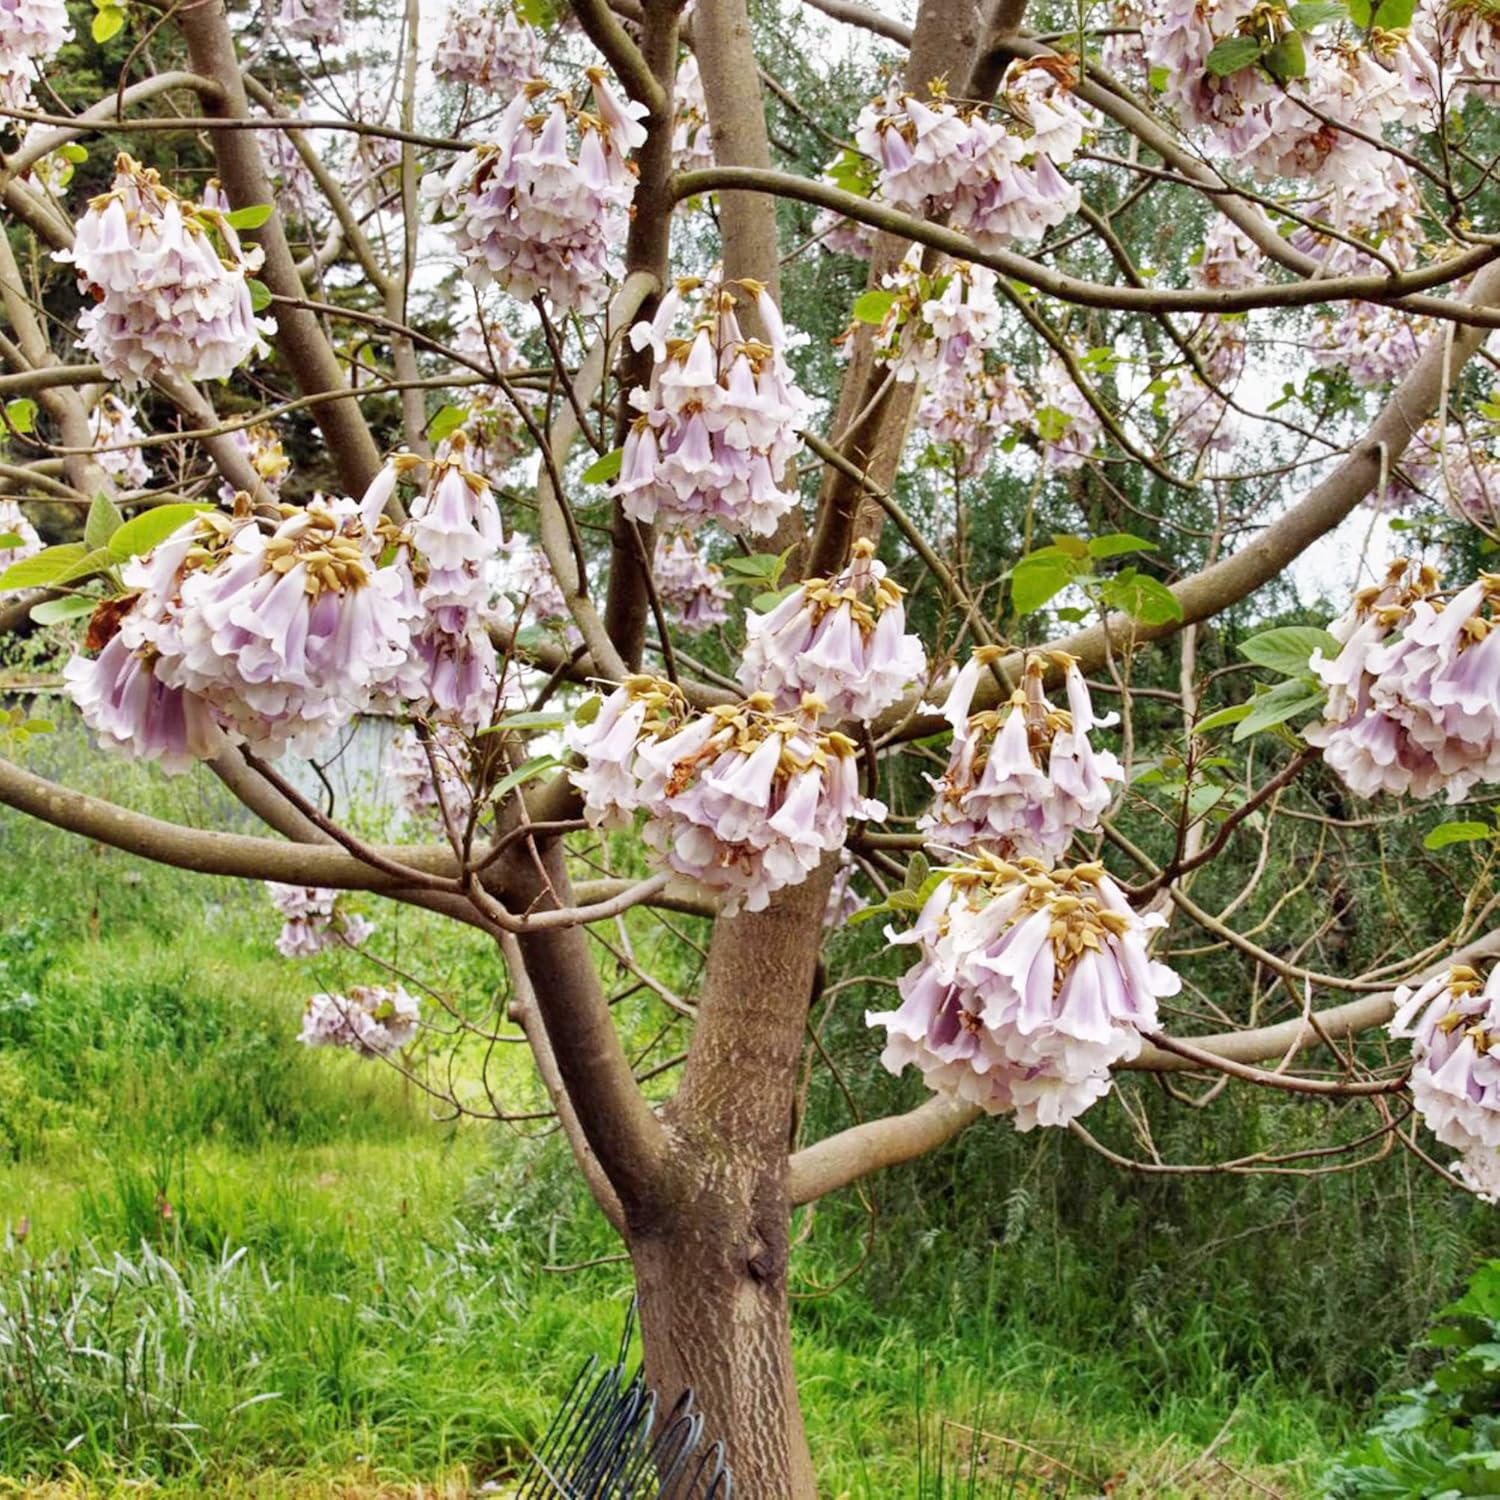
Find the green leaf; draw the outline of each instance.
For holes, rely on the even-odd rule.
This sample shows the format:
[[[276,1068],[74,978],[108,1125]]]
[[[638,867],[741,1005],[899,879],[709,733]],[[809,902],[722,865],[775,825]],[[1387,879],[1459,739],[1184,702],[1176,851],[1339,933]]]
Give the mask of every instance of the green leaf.
[[[58,148],[57,154],[70,163],[76,165],[82,164],[88,160],[88,150],[77,142],[69,142]]]
[[[1286,34],[1276,41],[1265,54],[1262,60],[1266,68],[1276,80],[1284,83],[1307,76],[1307,64],[1305,48],[1301,34],[1294,31]]]
[[[0,532],[0,551],[5,551],[23,545],[23,539],[15,532]]]
[[[854,302],[852,312],[853,320],[878,326],[883,323],[887,315],[898,299],[898,294],[894,291],[882,289],[872,289],[864,292]]]
[[[85,551],[83,556],[64,568],[52,582],[57,585],[80,581],[99,575],[115,564],[118,559],[108,546]]]
[[[1090,539],[1087,545],[1088,554],[1095,559],[1106,559],[1136,552],[1157,550],[1156,543],[1130,533],[1112,533]]]
[[[252,310],[259,313],[272,304],[272,295],[269,289],[260,280],[253,278],[247,278],[247,286],[251,296]]]
[[[34,606],[30,612],[31,621],[39,625],[50,625],[93,613],[100,601],[94,596],[72,595],[43,601]]]
[[[1496,829],[1485,823],[1474,821],[1455,821],[1441,824],[1428,831],[1423,840],[1423,847],[1429,850],[1438,850],[1454,844],[1490,839],[1496,836]]]
[[[224,222],[230,227],[236,230],[255,230],[268,222],[274,212],[273,204],[256,204],[235,210],[224,215]]]
[[[91,36],[96,43],[103,44],[115,36],[125,26],[126,12],[117,6],[109,5],[100,8],[94,17],[91,27]]]
[[[1203,817],[1225,797],[1227,789],[1222,786],[1204,784],[1194,787],[1188,797],[1188,808],[1189,816],[1192,821],[1197,821]]]
[[[1258,695],[1248,705],[1249,711],[1236,728],[1232,741],[1239,743],[1253,735],[1304,714],[1310,714],[1321,709],[1325,701],[1325,692],[1320,688],[1313,688],[1305,680],[1289,679]]]
[[[923,853],[916,851],[911,857],[908,864],[904,886],[909,891],[918,892],[931,874],[929,861]]]
[[[591,484],[602,484],[610,482],[617,478],[621,470],[624,448],[612,450],[595,460],[583,473],[582,478],[583,482]]]
[[[1310,31],[1329,22],[1347,19],[1350,13],[1341,0],[1303,0],[1303,3],[1293,4],[1289,12],[1294,27],[1301,32]]]
[[[1385,0],[1381,3],[1374,3],[1370,0],[1348,0],[1347,9],[1352,20],[1361,28],[1367,30],[1376,25],[1388,30],[1409,26],[1414,18],[1416,0]]]
[[[109,549],[116,560],[122,561],[148,552],[187,523],[196,514],[217,509],[213,505],[182,502],[154,507],[125,522],[109,537]]]
[[[1208,72],[1221,77],[1228,76],[1252,65],[1260,58],[1264,45],[1259,38],[1237,35],[1222,39],[1212,48],[1206,60]]]
[[[1064,436],[1073,423],[1073,417],[1055,406],[1044,406],[1037,409],[1034,415],[1034,423],[1038,436],[1045,442],[1057,442]]]
[[[751,607],[758,613],[764,614],[772,610],[794,591],[799,585],[792,584],[781,590],[763,592],[755,596],[751,601]]]
[[[1084,561],[1090,554],[1089,544],[1082,538],[1067,533],[1054,533],[1052,538],[1053,546],[1068,557],[1077,561]]]
[[[596,692],[587,696],[579,705],[572,715],[572,723],[580,727],[585,727],[596,720],[601,709],[603,700],[601,695]]]
[[[1153,577],[1128,569],[1104,583],[1101,593],[1107,603],[1128,613],[1135,619],[1147,625],[1165,624],[1183,619],[1182,606],[1170,589]]]
[[[1312,654],[1319,649],[1328,660],[1335,658],[1342,648],[1335,638],[1325,630],[1315,627],[1292,626],[1273,629],[1256,635],[1240,643],[1237,650],[1248,660],[1288,678],[1306,673]]]
[[[29,434],[34,430],[35,420],[38,408],[36,401],[28,397],[22,397],[13,400],[6,404],[5,411],[7,421],[18,433]]]
[[[1148,76],[1148,85],[1152,92],[1159,93],[1164,93],[1170,80],[1169,70],[1163,66],[1158,66],[1150,69]]]
[[[84,537],[86,547],[91,550],[107,547],[111,538],[121,527],[124,518],[109,498],[102,492],[94,496],[86,519]]]
[[[846,147],[827,171],[827,175],[834,185],[844,191],[860,197],[869,197],[878,176],[878,168],[872,160]]]
[[[1247,702],[1220,709],[1201,717],[1193,727],[1193,734],[1206,733],[1218,728],[1237,723],[1247,717],[1251,711],[1253,705]]]
[[[501,800],[522,785],[563,764],[556,755],[543,755],[529,760],[502,778],[495,784],[491,794],[496,800]]]
[[[433,417],[428,425],[428,438],[434,444],[440,443],[461,426],[468,417],[470,408],[450,405],[444,405]]]
[[[0,590],[42,587],[50,585],[85,556],[87,550],[82,543],[69,543],[48,547],[31,557],[12,564],[0,577]]]
[[[732,584],[775,585],[778,581],[785,562],[785,554],[758,553],[747,555],[732,555],[725,557],[720,565]]]
[[[1076,578],[1078,569],[1065,557],[1037,553],[1021,559],[1013,568],[1011,584],[1013,605],[1018,614],[1029,614],[1039,609]]]

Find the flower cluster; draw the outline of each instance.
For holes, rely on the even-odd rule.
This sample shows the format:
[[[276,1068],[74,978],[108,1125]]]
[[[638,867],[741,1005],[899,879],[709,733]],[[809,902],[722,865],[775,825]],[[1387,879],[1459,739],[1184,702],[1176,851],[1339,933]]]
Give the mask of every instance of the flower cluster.
[[[1179,975],[1147,956],[1148,933],[1166,922],[1160,915],[1138,916],[1099,864],[1048,871],[1034,860],[1011,864],[982,856],[943,875],[908,933],[886,932],[891,943],[917,945],[920,958],[899,982],[900,1008],[866,1015],[868,1025],[884,1027],[888,1038],[881,1060],[892,1073],[914,1064],[932,1089],[955,1094],[991,1113],[1013,1113],[1017,1130],[1068,1123],[1109,1091],[1111,1066],[1140,1052],[1141,1034],[1158,1026],[1157,1001],[1179,991]]]
[[[279,438],[274,429],[267,424],[257,424],[248,428],[236,428],[229,435],[230,441],[245,457],[272,497],[278,495],[291,466]],[[218,494],[222,503],[233,506],[236,490],[226,482],[220,485]]]
[[[415,1038],[420,1022],[420,1009],[415,999],[399,984],[392,987],[352,986],[347,994],[315,993],[307,1002],[299,1040],[310,1046],[334,1046],[347,1048],[365,1057],[390,1057],[403,1049]]]
[[[1423,55],[1418,91],[1429,102],[1443,97],[1449,109],[1459,107],[1473,93],[1493,105],[1500,96],[1494,60],[1500,55],[1500,16],[1479,0],[1423,0],[1417,6],[1409,47],[1415,52],[1419,46]]]
[[[626,154],[644,141],[643,106],[618,100],[597,69],[590,71],[595,111],[588,114],[542,81],[528,83],[498,119],[495,140],[459,156],[445,177],[426,178],[423,193],[439,202],[458,249],[468,263],[464,276],[477,287],[496,282],[524,301],[543,294],[555,308],[593,313],[603,304],[608,279],[620,273],[611,249],[623,244],[635,179]]]
[[[991,120],[984,110],[955,105],[938,91],[927,103],[911,95],[887,96],[864,108],[856,124],[855,144],[880,165],[879,192],[891,204],[922,214],[947,213],[950,223],[986,248],[1000,247],[1017,240],[1036,240],[1079,208],[1080,194],[1057,170],[1071,161],[1088,130],[1088,121],[1070,95],[1073,73],[1065,61],[1051,57],[1011,63],[999,94],[1005,117]]]
[[[985,366],[960,378],[943,378],[924,393],[917,414],[918,425],[935,441],[951,445],[959,475],[968,478],[983,471],[998,435],[1031,422],[1032,412],[1028,394],[1008,365]]]
[[[833,579],[808,578],[766,614],[746,616],[747,641],[738,679],[747,692],[767,694],[781,710],[790,711],[812,696],[833,720],[852,718],[870,724],[926,672],[926,659],[920,638],[905,632],[904,590],[888,577],[871,540],[856,541],[850,566]]]
[[[1487,983],[1470,967],[1457,964],[1416,989],[1397,990],[1397,1011],[1389,1027],[1392,1037],[1412,1040],[1413,1062],[1410,1085],[1417,1111],[1438,1140],[1462,1153],[1455,1171],[1487,1202],[1500,1202],[1500,965],[1492,970]]]
[[[490,722],[498,697],[497,659],[487,626],[494,560],[504,546],[500,513],[486,480],[467,466],[466,439],[461,431],[453,434],[442,456],[427,462],[407,453],[392,458],[363,499],[367,513],[383,508],[402,476],[425,469],[424,486],[409,506],[408,535],[414,558],[407,560],[420,624],[413,629],[410,656],[399,682],[400,695],[415,707],[473,727]]]
[[[711,167],[714,163],[706,100],[696,57],[690,51],[684,57],[677,70],[674,88],[675,109],[672,145],[674,170],[682,172]]]
[[[275,330],[272,322],[255,318],[247,274],[258,268],[263,255],[258,246],[243,247],[221,212],[185,202],[163,186],[157,173],[121,154],[111,191],[93,199],[77,227],[73,248],[54,252],[54,259],[75,265],[80,287],[94,302],[80,317],[83,336],[78,343],[100,363],[106,377],[132,388],[163,373],[195,381],[226,378],[252,355],[267,352],[263,336]]]
[[[150,470],[138,441],[145,435],[132,410],[111,393],[104,393],[90,415],[90,434],[99,467],[114,479],[131,488],[144,488],[150,481]]]
[[[295,39],[309,42],[319,47],[335,47],[343,40],[344,18],[344,0],[283,0],[276,20],[282,32]]]
[[[1232,393],[1245,366],[1246,342],[1243,324],[1218,318],[1208,319],[1193,343],[1212,387],[1200,380],[1195,370],[1183,370],[1163,396],[1171,445],[1190,455],[1202,452],[1225,452],[1233,449],[1239,436],[1239,425],[1224,393]]]
[[[1342,648],[1332,660],[1315,650],[1310,667],[1329,690],[1323,720],[1304,731],[1307,742],[1322,748],[1324,759],[1357,795],[1370,798],[1381,791],[1459,802],[1476,784],[1500,779],[1500,575],[1484,574],[1445,603],[1440,597],[1434,572],[1397,562],[1383,583],[1357,594],[1349,611],[1328,628]]]
[[[631,677],[608,697],[590,724],[569,726],[565,741],[586,763],[571,776],[585,798],[585,815],[592,824],[617,823],[641,808],[647,813],[642,838],[661,864],[722,897],[724,912],[764,910],[773,892],[802,883],[828,853],[843,847],[850,819],[884,820],[885,806],[861,795],[854,743],[841,734],[815,727],[821,706],[812,700],[795,714],[780,713],[765,693],[692,716],[676,688],[651,677]]]
[[[943,714],[954,730],[949,765],[934,785],[935,801],[918,826],[937,842],[966,850],[979,849],[1003,858],[1025,857],[1050,864],[1063,857],[1075,834],[1096,830],[1125,774],[1113,752],[1092,747],[1089,731],[1116,723],[1116,715],[1096,716],[1082,675],[1074,658],[1054,652],[1053,661],[1064,668],[1069,710],[1057,710],[1044,696],[1045,659],[1038,653],[1027,658],[1022,685],[996,710],[969,713],[982,670],[999,657],[998,647],[980,647],[954,680]]]
[[[85,720],[106,744],[175,771],[217,753],[228,738],[274,756],[289,744],[305,750],[321,742],[393,685],[407,660],[414,603],[406,574],[379,561],[388,539],[376,513],[364,516],[353,501],[343,500],[280,508],[280,520],[265,528],[247,515],[200,514],[145,556],[123,565],[126,596],[106,601],[94,614],[87,644],[98,657],[74,656],[64,675]]]
[[[32,108],[31,82],[34,65],[52,57],[73,34],[64,0],[12,0],[0,6],[0,89],[7,107]]]
[[[1409,315],[1384,305],[1356,301],[1342,304],[1338,312],[1317,319],[1317,340],[1310,352],[1314,364],[1322,369],[1346,372],[1355,385],[1367,388],[1377,387],[1405,376],[1419,358],[1436,327],[1433,319]]]
[[[499,589],[509,602],[514,605],[524,623],[551,629],[561,629],[570,644],[577,644],[582,638],[573,620],[563,591],[543,549],[526,535],[516,532],[506,543],[499,560],[496,574]]]
[[[632,391],[629,402],[640,412],[625,439],[619,476],[611,491],[629,516],[641,521],[696,525],[711,517],[733,530],[768,535],[795,502],[795,491],[786,487],[788,466],[802,445],[798,431],[808,419],[809,407],[787,364],[785,331],[773,300],[757,282],[737,283],[755,301],[768,341],[746,339],[735,314],[735,293],[730,284],[709,287],[708,308],[685,339],[670,336],[685,295],[699,287],[689,280],[667,293],[653,321],[636,323],[629,335],[636,350],[652,347],[655,359],[649,387]]]
[[[426,819],[443,812],[461,824],[469,817],[473,798],[469,780],[470,744],[457,727],[440,721],[429,726],[425,738],[408,725],[392,743],[387,758],[387,768],[396,785],[402,806],[413,818]]]
[[[694,634],[728,622],[726,606],[730,596],[720,567],[705,558],[687,531],[658,535],[653,562],[653,575],[658,598],[684,632]]]
[[[274,906],[285,920],[276,942],[277,951],[287,958],[311,956],[340,943],[359,947],[373,932],[375,927],[359,914],[341,908],[341,892],[334,889],[266,882],[267,891]]]
[[[1490,446],[1483,445],[1472,428],[1466,430],[1455,422],[1443,430],[1434,419],[1418,431],[1402,460],[1402,468],[1413,486],[1442,503],[1457,518],[1481,527],[1493,536],[1500,527],[1500,459]],[[1415,498],[1413,490],[1392,477],[1385,498],[1386,508],[1394,508]]]
[[[1042,467],[1049,473],[1060,473],[1078,469],[1087,463],[1094,451],[1103,428],[1101,417],[1077,383],[1064,360],[1054,353],[1044,362],[1037,379],[1037,389],[1046,393],[1047,402],[1036,407],[1032,417],[1041,447]]]
[[[995,294],[996,273],[988,268],[954,262],[936,277],[923,272],[918,258],[911,256],[882,280],[891,300],[875,336],[876,357],[890,365],[899,380],[919,380],[929,387],[966,384],[983,367],[983,355],[1001,326],[1001,310]]]
[[[519,87],[541,73],[542,53],[540,40],[534,28],[508,8],[489,5],[483,0],[456,0],[447,16],[435,50],[433,70],[438,78],[454,83],[501,91]]]

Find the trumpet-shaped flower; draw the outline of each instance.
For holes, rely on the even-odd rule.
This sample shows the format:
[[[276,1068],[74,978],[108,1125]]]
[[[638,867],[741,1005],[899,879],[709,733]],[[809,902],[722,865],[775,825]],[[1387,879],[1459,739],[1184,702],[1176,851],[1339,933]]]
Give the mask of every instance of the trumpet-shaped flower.
[[[308,1000],[299,1039],[309,1046],[339,1046],[367,1057],[389,1057],[404,1049],[416,1036],[420,1022],[420,1006],[400,984],[390,987],[352,986],[347,994],[317,993]]]

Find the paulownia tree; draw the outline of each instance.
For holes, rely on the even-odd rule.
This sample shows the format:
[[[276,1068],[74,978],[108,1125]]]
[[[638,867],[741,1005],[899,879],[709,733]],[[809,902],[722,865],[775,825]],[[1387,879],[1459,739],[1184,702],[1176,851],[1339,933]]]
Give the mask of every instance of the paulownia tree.
[[[93,49],[72,45],[62,0],[19,0],[0,11],[9,147],[1,169],[6,626],[68,636],[67,688],[98,743],[177,774],[203,762],[267,827],[258,837],[161,822],[35,774],[16,713],[0,802],[77,834],[189,871],[276,882],[289,953],[366,936],[339,893],[362,890],[467,924],[496,945],[508,975],[501,1014],[455,1009],[459,1039],[523,1033],[579,1168],[634,1264],[648,1374],[667,1399],[693,1387],[747,1497],[812,1495],[788,1335],[793,1210],[941,1146],[985,1114],[1072,1132],[1136,1170],[1329,1171],[1400,1147],[1424,1156],[1413,1108],[1457,1155],[1455,1186],[1500,1192],[1500,981],[1476,968],[1496,946],[1488,878],[1397,919],[1373,963],[1319,968],[1338,910],[1291,936],[1250,900],[1275,849],[1371,823],[1346,797],[1461,801],[1500,777],[1500,577],[1477,568],[1500,519],[1499,412],[1483,398],[1484,338],[1499,322],[1500,21],[1486,0],[1120,0],[1078,8],[922,0],[910,22],[847,0],[751,17],[743,0],[603,0],[344,15],[342,0],[286,0],[280,10],[94,1]],[[1133,1069],[1184,1088],[1273,1087],[1364,1120],[1324,1146],[1194,1166],[1116,1153],[1079,1122]],[[812,1021],[862,982],[825,966],[819,949],[862,900],[907,959],[894,1007],[871,1012],[889,1068],[921,1074],[933,1098],[805,1143],[800,1103]],[[287,768],[371,712],[405,721],[398,777],[430,819],[428,842],[372,843]],[[1252,637],[1244,655],[1276,683],[1200,662],[1222,620],[1267,613],[1283,573],[1358,551],[1318,546],[1361,506],[1412,558],[1372,557],[1328,630],[1295,623]],[[394,1056],[442,1010],[389,975],[310,1002],[303,1035]],[[626,939],[654,914],[702,961],[694,994],[678,995]],[[1217,861],[1244,869],[1244,892],[1211,909],[1194,880]],[[657,1024],[642,1049],[608,986],[619,973]],[[1430,846],[1496,836],[1478,811],[1429,832]]]

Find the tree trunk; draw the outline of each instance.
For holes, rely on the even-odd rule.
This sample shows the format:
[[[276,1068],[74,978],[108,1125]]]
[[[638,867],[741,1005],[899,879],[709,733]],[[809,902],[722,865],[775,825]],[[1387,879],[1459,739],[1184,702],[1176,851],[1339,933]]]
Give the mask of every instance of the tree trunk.
[[[705,1444],[723,1441],[736,1495],[747,1500],[813,1500],[816,1488],[797,1395],[791,1348],[788,1300],[789,1205],[783,1160],[780,1172],[757,1172],[750,1164],[717,1154],[712,1142],[698,1156],[697,1193],[658,1228],[632,1237],[631,1253],[635,1271],[647,1378],[666,1410],[688,1389],[705,1419]]]

